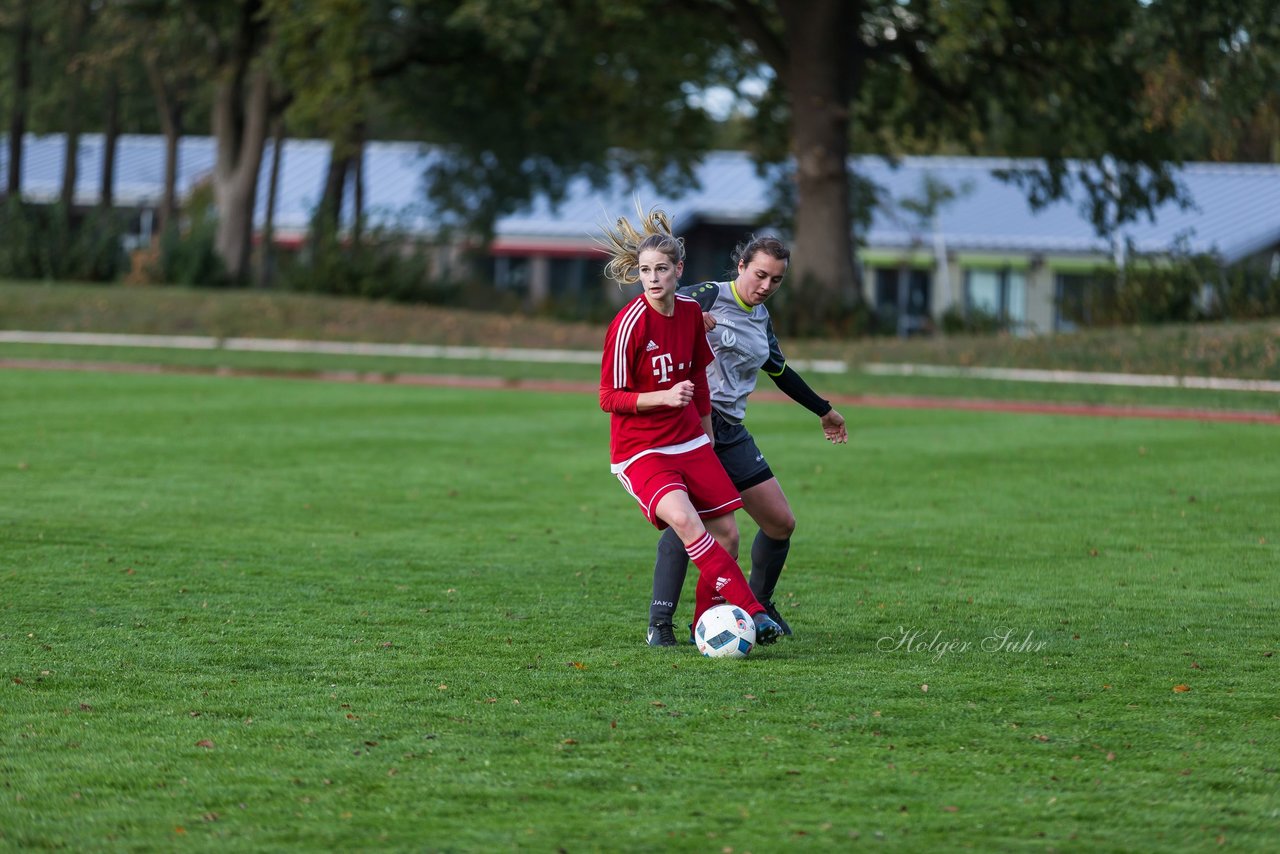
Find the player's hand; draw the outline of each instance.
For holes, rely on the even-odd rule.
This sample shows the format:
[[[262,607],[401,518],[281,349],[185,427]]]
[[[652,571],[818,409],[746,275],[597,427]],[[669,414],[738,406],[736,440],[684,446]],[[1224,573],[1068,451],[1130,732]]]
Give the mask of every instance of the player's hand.
[[[845,444],[848,438],[845,419],[836,410],[832,409],[820,419],[825,437],[830,442],[834,444]]]
[[[689,380],[685,380],[674,385],[667,393],[667,405],[676,408],[682,408],[688,405],[692,401],[694,393],[694,384]]]
[[[717,324],[716,318],[709,312],[703,312],[703,318],[705,331],[709,332],[713,330]]]

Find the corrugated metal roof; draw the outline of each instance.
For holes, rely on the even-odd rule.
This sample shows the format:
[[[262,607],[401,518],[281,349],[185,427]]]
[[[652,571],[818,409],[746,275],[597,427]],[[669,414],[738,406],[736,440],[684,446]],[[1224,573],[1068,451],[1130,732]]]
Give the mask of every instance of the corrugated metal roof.
[[[1110,242],[1098,237],[1075,200],[1064,200],[1034,212],[1020,188],[995,178],[996,170],[1036,165],[1031,161],[945,157],[910,157],[892,165],[879,158],[853,158],[855,170],[882,188],[886,203],[876,210],[865,243],[874,248],[933,246],[935,229],[903,213],[900,201],[922,198],[928,179],[950,187],[957,195],[936,211],[936,228],[949,250],[1056,253],[1110,253]],[[668,209],[679,225],[700,222],[752,225],[769,206],[768,186],[749,157],[741,152],[713,152],[705,157],[696,172],[698,188],[673,196],[646,185],[631,190],[620,178],[597,190],[581,178],[570,182],[563,202],[553,208],[544,197],[496,223],[497,237],[528,244],[542,237],[562,248],[567,240],[588,246],[602,223],[634,209],[633,198]],[[1183,241],[1194,251],[1216,251],[1231,262],[1280,243],[1280,165],[1190,164],[1177,173],[1195,203],[1187,211],[1170,202],[1158,208],[1154,222],[1141,221],[1121,229],[1141,252],[1164,252]],[[437,220],[426,197],[424,173],[435,154],[418,143],[374,142],[365,148],[365,194],[367,211],[375,224],[396,225],[427,232]],[[329,144],[322,140],[287,140],[276,207],[276,228],[281,232],[304,232],[320,196],[328,164]],[[156,205],[162,189],[165,144],[161,136],[121,136],[117,154],[116,199],[120,205]],[[57,199],[65,154],[62,135],[27,136],[23,164],[23,196],[40,202]],[[213,169],[215,153],[212,138],[188,136],[180,144],[178,192],[184,197]],[[77,203],[93,205],[98,199],[103,141],[98,133],[81,136]],[[258,190],[257,223],[263,219],[272,146],[268,143]],[[0,145],[0,175],[8,149]],[[351,198],[349,189],[344,212],[349,220]]]
[[[893,198],[921,197],[926,175],[962,193],[957,199],[940,207],[937,226],[951,249],[1054,252],[1109,252],[1109,242],[1099,237],[1079,207],[1081,199],[1063,200],[1035,212],[1018,186],[998,180],[993,173],[1004,169],[1035,166],[1035,162],[978,158],[907,158],[896,170],[881,160],[860,159],[857,169],[890,191]],[[1166,253],[1183,239],[1193,251],[1218,251],[1227,261],[1235,261],[1280,242],[1280,166],[1265,164],[1226,164],[1194,163],[1177,171],[1177,180],[1185,186],[1194,204],[1185,210],[1172,201],[1157,208],[1153,222],[1144,217],[1119,230],[1141,252]],[[880,211],[868,238],[869,245],[902,246],[912,243],[912,232],[895,225],[886,211]]]
[[[376,143],[367,146],[366,196],[368,209],[389,221],[408,215],[410,224],[421,227],[427,224],[420,209],[425,203],[424,173],[430,153],[419,143]],[[322,193],[329,161],[330,143],[316,140],[287,140],[282,152],[275,221],[278,230],[305,232]],[[119,206],[158,206],[163,190],[165,147],[163,136],[125,135],[119,138],[116,157],[115,199]],[[54,202],[60,193],[65,157],[65,137],[60,134],[26,137],[22,165],[22,190],[25,199],[40,202]],[[212,175],[217,155],[212,137],[186,136],[179,141],[177,191],[181,199]],[[101,134],[85,134],[80,138],[75,203],[92,206],[99,200],[104,141]],[[265,215],[269,172],[274,146],[269,140],[264,154],[258,186],[256,221],[260,226]],[[0,175],[7,171],[8,145],[0,146]],[[346,202],[348,216],[352,200],[349,193]]]

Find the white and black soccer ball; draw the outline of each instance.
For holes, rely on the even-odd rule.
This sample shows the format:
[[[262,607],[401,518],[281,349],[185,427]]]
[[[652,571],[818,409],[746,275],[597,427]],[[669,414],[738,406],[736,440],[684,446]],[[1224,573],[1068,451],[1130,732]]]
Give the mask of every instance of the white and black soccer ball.
[[[723,604],[709,608],[701,615],[694,629],[694,638],[698,651],[708,657],[742,658],[748,655],[754,647],[756,639],[755,621],[744,610],[734,605]]]

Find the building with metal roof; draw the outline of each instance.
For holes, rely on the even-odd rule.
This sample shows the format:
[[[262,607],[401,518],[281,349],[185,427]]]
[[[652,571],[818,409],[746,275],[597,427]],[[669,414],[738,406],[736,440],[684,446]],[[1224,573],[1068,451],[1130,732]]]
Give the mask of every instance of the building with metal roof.
[[[909,157],[891,165],[879,157],[853,158],[852,167],[877,188],[878,202],[858,255],[866,297],[877,307],[897,314],[906,330],[926,325],[950,308],[977,309],[999,317],[1017,329],[1042,332],[1071,327],[1060,308],[1091,268],[1112,263],[1126,246],[1151,256],[1182,252],[1216,254],[1225,265],[1261,258],[1275,268],[1280,265],[1280,165],[1189,164],[1176,173],[1193,202],[1189,208],[1170,202],[1158,207],[1153,218],[1124,226],[1114,238],[1099,237],[1077,203],[1067,199],[1034,211],[1021,189],[996,177],[998,171],[1035,163],[989,158]],[[719,277],[727,268],[730,247],[754,228],[767,229],[770,187],[747,154],[721,151],[708,154],[697,167],[695,189],[669,195],[650,186],[630,187],[619,178],[603,189],[575,178],[557,206],[543,197],[497,222],[487,272],[498,286],[521,291],[533,302],[598,286],[600,249],[593,241],[602,223],[634,209],[635,200],[670,211],[689,248],[686,280]],[[437,152],[416,142],[372,142],[364,149],[363,192],[370,224],[396,227],[412,235],[431,236],[442,219],[427,198],[425,172]],[[274,222],[275,239],[288,246],[302,242],[322,191],[329,160],[328,142],[288,139],[282,152]],[[145,232],[148,212],[158,207],[163,188],[164,138],[128,135],[119,137],[114,188],[115,205],[142,212],[139,228]],[[31,202],[53,202],[59,196],[65,153],[64,137],[27,135],[23,156],[22,197]],[[215,152],[212,137],[187,136],[180,142],[177,193],[184,199],[213,171]],[[93,207],[100,196],[103,136],[88,133],[80,138],[76,204]],[[951,189],[926,222],[905,213],[904,201],[923,199],[931,183]],[[262,167],[255,221],[262,228],[272,153],[269,141]],[[354,193],[348,186],[342,218],[349,223]],[[6,145],[0,147],[0,175],[6,171]]]

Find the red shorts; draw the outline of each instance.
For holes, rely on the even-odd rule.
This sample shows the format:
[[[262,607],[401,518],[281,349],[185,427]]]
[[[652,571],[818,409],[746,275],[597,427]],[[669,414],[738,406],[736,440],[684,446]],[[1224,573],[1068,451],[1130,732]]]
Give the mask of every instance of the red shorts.
[[[660,530],[667,528],[668,524],[655,515],[655,509],[661,497],[674,490],[684,490],[701,517],[712,518],[732,513],[742,506],[741,498],[709,443],[684,453],[678,454],[649,453],[638,458],[624,470],[616,475],[623,486],[637,501],[648,520]]]

